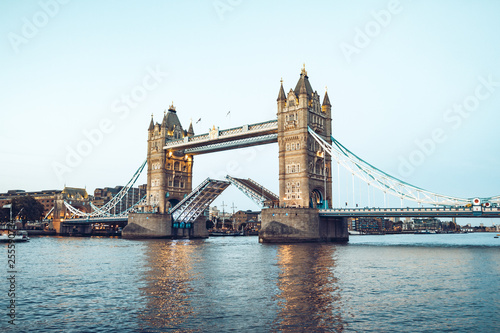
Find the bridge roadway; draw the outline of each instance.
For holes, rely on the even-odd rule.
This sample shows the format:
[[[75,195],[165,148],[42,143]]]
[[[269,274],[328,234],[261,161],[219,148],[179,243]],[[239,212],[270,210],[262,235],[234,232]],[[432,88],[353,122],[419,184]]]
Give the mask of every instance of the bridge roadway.
[[[352,208],[330,209],[319,209],[319,216],[344,217],[438,217],[461,218],[500,218],[500,207],[479,207],[438,208]],[[82,218],[66,219],[63,223],[75,224],[107,222],[127,222],[128,216],[118,216],[116,217],[102,217]]]
[[[490,207],[472,206],[474,207],[426,208],[358,208],[324,209],[319,210],[319,216],[340,217],[422,217],[447,217],[451,218],[455,217],[472,218],[500,218],[500,208],[496,207]]]
[[[118,222],[127,222],[128,220],[128,216],[108,216],[106,217],[91,217],[66,219],[62,222],[65,224],[76,224],[95,223]]]

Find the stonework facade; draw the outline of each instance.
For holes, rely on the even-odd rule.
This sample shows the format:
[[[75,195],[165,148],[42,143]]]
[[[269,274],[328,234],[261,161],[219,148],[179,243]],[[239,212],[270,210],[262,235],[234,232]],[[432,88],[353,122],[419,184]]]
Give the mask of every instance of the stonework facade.
[[[167,213],[169,209],[174,206],[188,194],[192,191],[192,181],[193,159],[193,155],[186,155],[181,151],[170,152],[163,148],[166,142],[170,140],[177,140],[194,135],[192,124],[190,124],[189,130],[183,130],[177,115],[175,107],[171,105],[167,112],[165,112],[162,123],[154,123],[152,117],[148,132],[147,177],[147,204],[152,212]]]
[[[320,146],[308,131],[308,126],[312,129],[331,145],[331,106],[327,92],[321,104],[319,94],[312,89],[306,70],[303,68],[298,82],[294,90],[290,89],[289,93],[285,94],[282,83],[277,101],[278,109],[279,177],[279,187],[280,207],[314,208],[325,207],[331,207],[332,198],[331,157],[322,150]]]

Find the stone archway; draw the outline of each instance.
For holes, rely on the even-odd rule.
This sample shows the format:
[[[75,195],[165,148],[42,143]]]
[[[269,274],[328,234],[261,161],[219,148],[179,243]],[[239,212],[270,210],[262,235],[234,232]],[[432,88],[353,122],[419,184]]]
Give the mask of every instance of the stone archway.
[[[247,226],[247,222],[242,222],[236,225],[236,230],[241,231],[239,230],[243,231]]]
[[[172,199],[168,200],[168,202],[167,206],[170,206],[166,208],[168,209],[167,210],[174,207],[181,201],[176,199],[175,199]]]
[[[323,207],[324,201],[324,197],[320,190],[316,189],[315,189],[311,192],[310,199],[311,197],[311,202],[310,204],[311,208],[319,208]]]

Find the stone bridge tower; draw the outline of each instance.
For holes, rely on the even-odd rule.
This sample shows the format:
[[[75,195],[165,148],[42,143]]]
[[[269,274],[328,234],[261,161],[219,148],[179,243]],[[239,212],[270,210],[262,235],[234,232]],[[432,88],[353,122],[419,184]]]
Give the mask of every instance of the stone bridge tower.
[[[347,227],[347,218],[323,216],[318,208],[332,207],[332,199],[331,156],[325,153],[320,146],[308,132],[308,126],[323,139],[331,145],[331,106],[327,92],[321,104],[319,94],[312,89],[306,70],[303,67],[297,86],[286,95],[282,83],[277,100],[278,108],[279,180],[280,202],[280,207],[267,208],[262,210],[262,217],[261,228],[259,232],[259,241],[269,243],[315,242],[347,242],[349,238]]]
[[[282,82],[277,100],[278,110],[279,178],[279,187],[280,207],[315,208],[332,207],[332,192],[331,157],[322,150],[320,146],[308,132],[309,126],[326,141],[331,144],[331,105],[326,91],[321,104],[319,94],[313,90],[304,66],[294,90],[290,89],[287,96],[285,93]]]
[[[178,117],[173,103],[165,113],[161,124],[157,123],[155,124],[152,116],[148,132],[147,177],[147,204],[153,212],[165,213],[192,191],[192,179],[193,155],[186,155],[181,151],[171,152],[164,150],[164,146],[167,141],[174,140],[181,140],[186,137],[195,135],[191,123],[188,130],[183,129]]]

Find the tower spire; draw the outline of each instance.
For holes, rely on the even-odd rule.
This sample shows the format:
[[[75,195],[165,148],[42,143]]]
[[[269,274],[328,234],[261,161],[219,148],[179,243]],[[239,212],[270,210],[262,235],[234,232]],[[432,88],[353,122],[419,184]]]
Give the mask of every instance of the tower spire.
[[[163,127],[167,127],[167,113],[165,109],[164,111],[164,115],[161,126]]]
[[[296,85],[294,91],[295,95],[298,96],[301,94],[305,94],[309,97],[307,98],[312,98],[312,95],[314,91],[308,79],[307,72],[305,69],[305,63],[302,68],[299,80]]]
[[[280,80],[281,84],[281,85],[278,98],[277,101],[285,101],[286,99],[286,97],[283,86],[283,79]]]
[[[331,106],[327,91],[327,89],[325,86],[325,93],[323,101],[322,106],[329,106],[329,107]]]
[[[301,75],[307,76],[307,72],[305,68],[305,63],[303,63],[303,66],[301,70]]]
[[[192,119],[190,119],[190,123],[187,134],[189,135],[187,136],[193,136],[194,134],[193,126],[192,121]]]
[[[168,111],[170,111],[176,113],[176,109],[174,105],[173,100],[172,103],[169,107]]]
[[[151,131],[154,129],[153,112],[151,115],[151,119],[150,124],[148,130]]]

